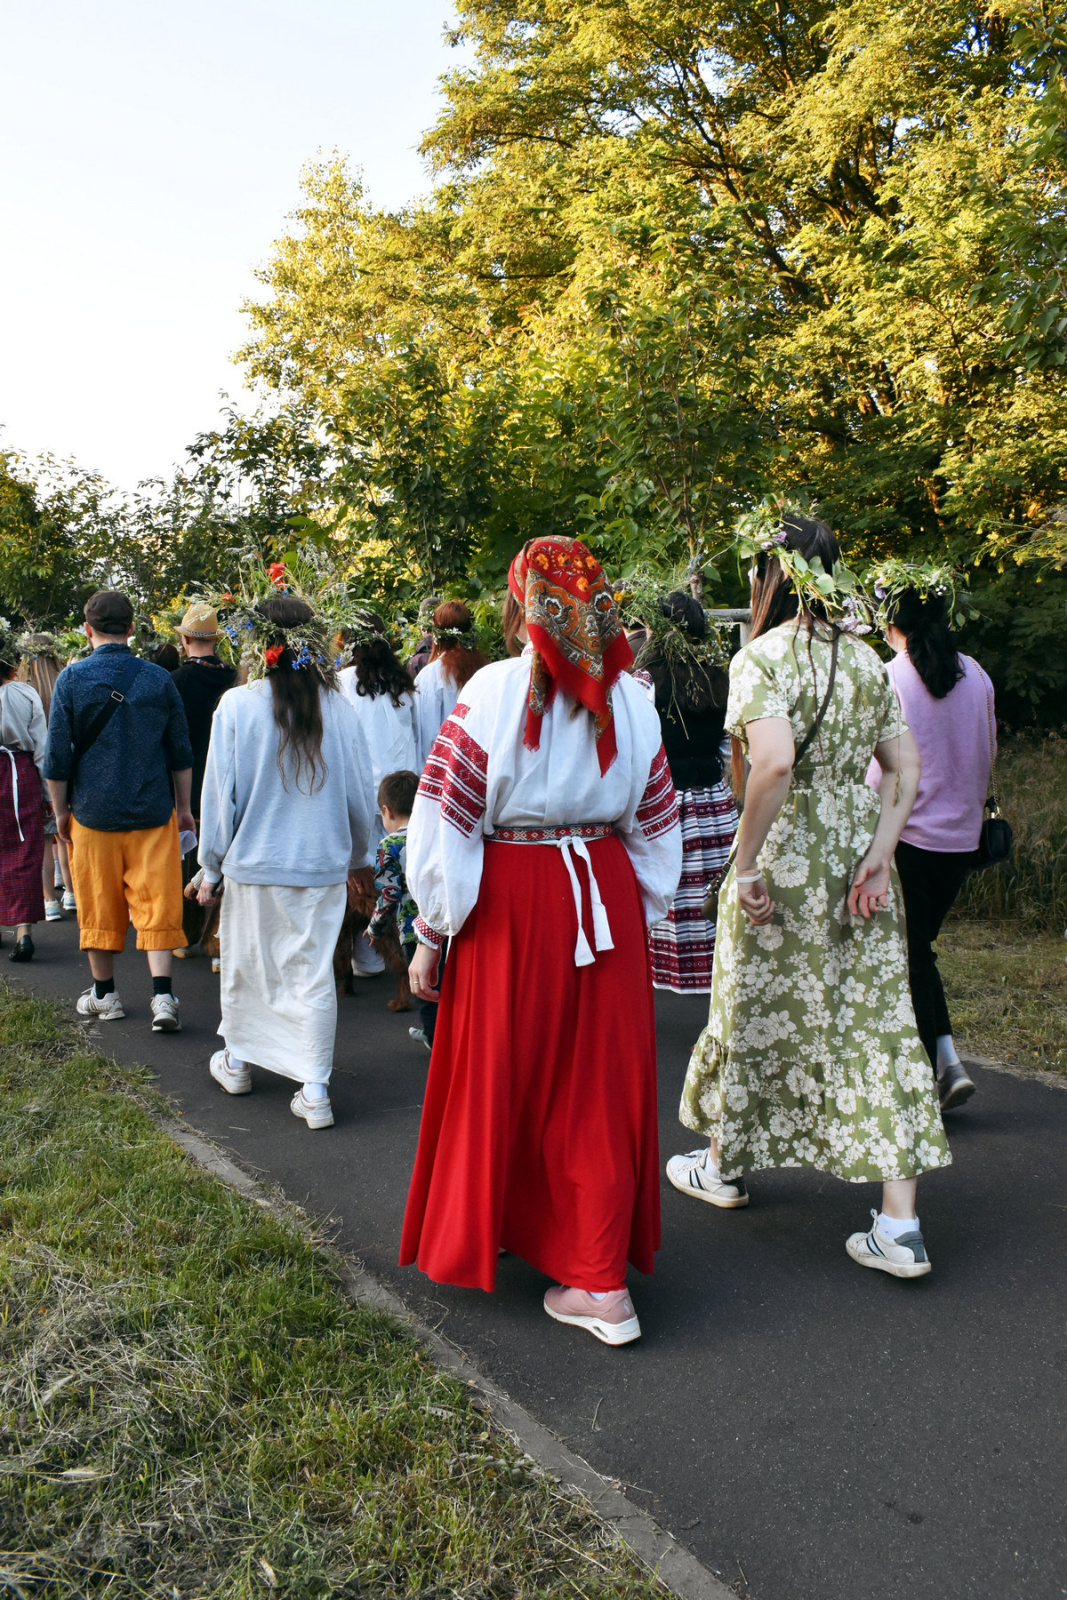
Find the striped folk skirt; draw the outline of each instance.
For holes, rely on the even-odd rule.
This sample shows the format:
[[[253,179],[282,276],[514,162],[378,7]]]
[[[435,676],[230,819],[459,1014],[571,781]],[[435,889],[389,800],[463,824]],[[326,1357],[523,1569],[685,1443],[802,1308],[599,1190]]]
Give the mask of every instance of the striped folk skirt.
[[[739,821],[732,794],[723,781],[709,788],[686,789],[678,793],[683,846],[682,873],[671,912],[649,930],[654,987],[681,993],[710,992],[716,925],[705,917],[703,907],[710,881],[726,867]]]
[[[10,751],[0,748],[0,925],[32,924],[45,920],[42,872],[44,842],[42,784],[31,754],[21,751]]]

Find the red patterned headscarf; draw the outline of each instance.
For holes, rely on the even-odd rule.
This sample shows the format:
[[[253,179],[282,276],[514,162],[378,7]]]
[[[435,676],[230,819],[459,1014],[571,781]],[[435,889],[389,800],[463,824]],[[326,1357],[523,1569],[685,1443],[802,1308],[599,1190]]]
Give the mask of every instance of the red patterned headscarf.
[[[602,775],[618,755],[610,691],[617,678],[632,662],[632,654],[602,567],[579,540],[548,536],[528,542],[512,561],[508,580],[510,592],[524,607],[527,630],[534,650],[524,742],[527,748],[538,749],[543,712],[551,702],[557,686],[589,710],[595,718],[597,753]]]

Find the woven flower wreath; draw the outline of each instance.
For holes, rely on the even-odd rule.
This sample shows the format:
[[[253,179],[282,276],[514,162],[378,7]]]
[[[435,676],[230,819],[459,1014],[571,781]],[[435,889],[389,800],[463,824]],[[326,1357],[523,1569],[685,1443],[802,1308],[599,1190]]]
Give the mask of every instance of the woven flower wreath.
[[[929,561],[911,562],[896,558],[884,559],[861,572],[839,560],[828,575],[820,562],[808,563],[799,552],[787,548],[783,521],[791,515],[812,517],[818,514],[812,507],[792,505],[778,497],[770,497],[737,521],[732,547],[742,563],[751,563],[763,555],[776,557],[803,605],[837,624],[842,630],[862,636],[885,630],[891,621],[896,602],[905,591],[915,590],[923,597],[936,594],[944,598],[950,626],[959,628],[976,612],[965,591],[966,577],[946,564]]]
[[[231,588],[197,594],[220,615],[220,630],[229,642],[232,654],[247,667],[250,681],[277,667],[286,649],[290,651],[292,669],[299,670],[314,665],[329,678],[341,660],[336,653],[337,639],[351,643],[371,632],[363,618],[364,608],[348,596],[342,581],[303,555],[264,565],[258,555],[246,553],[239,558],[239,579]],[[288,607],[276,603],[285,596],[295,603]]]

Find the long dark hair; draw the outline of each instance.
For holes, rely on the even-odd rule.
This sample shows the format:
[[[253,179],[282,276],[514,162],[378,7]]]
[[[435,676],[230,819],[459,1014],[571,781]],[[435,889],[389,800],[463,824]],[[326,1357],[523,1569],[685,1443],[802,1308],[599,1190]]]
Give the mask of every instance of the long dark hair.
[[[751,580],[752,616],[749,642],[792,618],[807,632],[809,653],[813,629],[820,625],[832,634],[837,631],[835,625],[827,622],[825,610],[819,603],[808,600],[803,607],[791,581],[772,549],[760,554]],[[829,575],[840,556],[840,544],[825,522],[793,513],[783,516],[779,531],[785,536],[781,546],[802,556],[810,564],[817,561]],[[744,790],[744,758],[740,740],[731,735],[731,786],[737,799],[742,798]]]
[[[948,609],[943,596],[931,593],[924,597],[917,590],[909,589],[894,598],[888,610],[888,621],[905,634],[908,657],[930,694],[937,699],[943,699],[965,675],[948,623]]]
[[[639,654],[636,665],[649,673],[656,691],[656,703],[660,708],[675,707],[682,714],[700,715],[726,704],[729,684],[728,676],[722,668],[692,652],[669,655],[653,635],[651,642]],[[659,611],[671,620],[679,631],[698,641],[706,637],[707,625],[703,609],[695,598],[679,590],[660,598]]]
[[[404,694],[410,694],[414,688],[414,678],[399,660],[385,634],[385,624],[379,615],[369,611],[361,614],[360,620],[364,627],[373,630],[375,636],[369,640],[365,637],[353,644],[350,655],[350,663],[355,669],[356,694],[372,698],[388,693],[395,708],[399,708]]]
[[[471,613],[463,601],[444,601],[433,613],[434,643],[430,661],[440,660],[443,675],[460,690],[479,669],[489,664],[489,659],[475,644],[472,637],[470,645],[452,645],[442,650],[436,636],[438,630],[453,633],[470,633],[473,626]]]
[[[306,623],[314,616],[311,607],[296,596],[278,594],[259,601],[258,610],[280,630],[271,640],[272,646],[281,646],[281,654],[268,669],[266,676],[271,688],[273,716],[280,735],[277,759],[283,782],[286,787],[286,758],[291,752],[298,790],[305,773],[308,779],[308,793],[322,787],[329,772],[322,754],[323,725],[321,691],[337,689],[336,673],[329,661],[312,661],[295,669],[295,656],[282,630]]]

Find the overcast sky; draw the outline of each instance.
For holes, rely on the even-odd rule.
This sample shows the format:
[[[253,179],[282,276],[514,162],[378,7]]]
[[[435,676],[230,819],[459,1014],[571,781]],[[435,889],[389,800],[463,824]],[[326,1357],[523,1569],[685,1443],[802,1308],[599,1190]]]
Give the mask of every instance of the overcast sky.
[[[72,457],[128,489],[142,478],[169,472],[195,434],[216,424],[221,388],[247,405],[241,372],[229,359],[246,332],[238,307],[257,288],[253,275],[299,200],[300,166],[319,152],[341,151],[362,168],[372,202],[399,207],[430,187],[415,146],[439,107],[435,80],[461,59],[442,42],[451,0],[185,0],[181,7],[150,0],[53,0],[5,7],[3,95],[0,99],[0,195],[6,244],[0,255],[0,293],[4,331],[0,346],[0,447]]]

